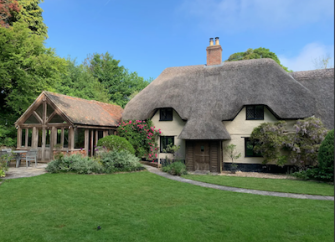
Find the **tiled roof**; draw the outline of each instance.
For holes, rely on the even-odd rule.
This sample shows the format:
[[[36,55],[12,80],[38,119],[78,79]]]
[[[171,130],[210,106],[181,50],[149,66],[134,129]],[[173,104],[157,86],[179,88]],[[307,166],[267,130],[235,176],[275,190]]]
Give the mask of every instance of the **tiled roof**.
[[[45,91],[43,92],[64,114],[74,124],[86,125],[103,126],[117,126],[121,120],[123,109],[119,106],[106,103],[100,102],[93,100],[88,100],[70,96],[54,93]]]

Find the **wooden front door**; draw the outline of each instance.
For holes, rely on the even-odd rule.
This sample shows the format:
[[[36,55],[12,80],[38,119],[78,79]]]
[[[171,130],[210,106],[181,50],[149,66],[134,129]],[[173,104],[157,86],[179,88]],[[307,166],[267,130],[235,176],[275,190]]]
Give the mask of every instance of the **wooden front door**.
[[[209,141],[196,141],[194,147],[194,156],[195,160],[194,165],[194,170],[210,170],[209,164],[210,162]]]
[[[199,170],[206,170],[212,172],[221,172],[222,168],[222,155],[221,146],[222,142],[214,140],[199,140],[194,141],[190,140],[186,140],[186,163],[187,169],[192,171]]]

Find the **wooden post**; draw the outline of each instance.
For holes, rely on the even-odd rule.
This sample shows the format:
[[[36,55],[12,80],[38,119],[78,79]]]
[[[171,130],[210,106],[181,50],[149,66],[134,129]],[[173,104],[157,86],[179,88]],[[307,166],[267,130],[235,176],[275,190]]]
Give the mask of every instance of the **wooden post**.
[[[36,127],[33,127],[32,132],[32,136],[31,147],[35,149],[37,148],[38,144],[38,135],[37,131],[38,132]]]
[[[46,131],[45,127],[43,127],[42,132],[42,153],[41,151],[42,155],[41,153],[42,158],[42,162],[46,161],[45,160],[45,155],[46,139]]]
[[[72,151],[74,148],[74,130],[72,126],[69,130],[69,140],[70,150]]]
[[[87,129],[85,129],[85,153],[87,157],[89,154],[89,130]]]
[[[98,132],[100,131],[96,130],[95,131],[95,139],[94,146],[97,146],[98,138]]]
[[[63,150],[64,146],[64,128],[61,128],[61,147]]]
[[[21,145],[22,141],[21,143],[22,137],[22,129],[19,127],[18,126],[17,133],[17,149],[20,149],[21,147]]]
[[[25,130],[25,147],[27,150],[28,146],[28,140],[29,130],[27,127]]]
[[[103,133],[103,137],[109,136],[108,135],[108,130],[104,130]]]
[[[47,118],[47,109],[46,98],[44,98],[43,101],[43,116],[42,114],[43,118],[43,123],[46,124]]]
[[[53,154],[55,142],[54,143],[55,139],[56,138],[54,138],[57,131],[58,130],[54,127],[53,126],[51,130],[50,141],[50,160],[53,160]]]
[[[93,142],[94,140],[94,130],[91,130],[91,135],[90,148],[91,156],[93,156],[93,150],[94,146],[93,148],[94,144]]]

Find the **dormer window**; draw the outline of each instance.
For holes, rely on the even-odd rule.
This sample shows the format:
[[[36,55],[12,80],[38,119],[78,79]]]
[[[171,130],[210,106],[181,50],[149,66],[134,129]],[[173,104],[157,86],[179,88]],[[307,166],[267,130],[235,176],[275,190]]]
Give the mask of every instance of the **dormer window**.
[[[264,106],[262,105],[249,105],[251,106],[246,106],[246,120],[264,120]]]
[[[161,109],[160,110],[160,121],[172,121],[173,119],[173,109],[171,108],[163,108]]]

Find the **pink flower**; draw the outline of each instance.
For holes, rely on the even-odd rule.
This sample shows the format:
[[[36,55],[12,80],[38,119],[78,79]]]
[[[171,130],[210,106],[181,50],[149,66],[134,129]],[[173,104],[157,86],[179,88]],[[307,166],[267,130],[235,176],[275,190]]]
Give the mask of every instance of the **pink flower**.
[[[157,154],[155,154],[156,159],[157,158]]]
[[[132,124],[132,121],[130,119],[129,124]]]
[[[161,134],[161,131],[159,131],[159,134]]]

